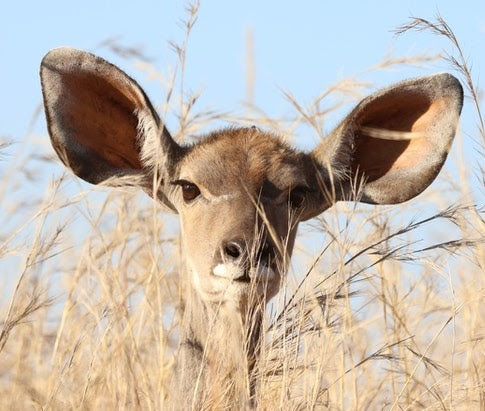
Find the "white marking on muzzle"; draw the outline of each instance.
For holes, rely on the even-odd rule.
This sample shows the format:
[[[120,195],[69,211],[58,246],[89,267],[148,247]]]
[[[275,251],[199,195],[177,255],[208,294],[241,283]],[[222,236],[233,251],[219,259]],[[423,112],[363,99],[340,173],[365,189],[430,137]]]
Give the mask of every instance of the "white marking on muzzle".
[[[215,276],[225,278],[229,280],[233,280],[238,278],[244,275],[244,268],[236,264],[232,263],[221,263],[214,266],[213,273]],[[273,269],[264,265],[260,265],[255,269],[251,270],[250,275],[251,279],[258,281],[264,280],[269,281],[273,280],[276,276],[276,275]]]

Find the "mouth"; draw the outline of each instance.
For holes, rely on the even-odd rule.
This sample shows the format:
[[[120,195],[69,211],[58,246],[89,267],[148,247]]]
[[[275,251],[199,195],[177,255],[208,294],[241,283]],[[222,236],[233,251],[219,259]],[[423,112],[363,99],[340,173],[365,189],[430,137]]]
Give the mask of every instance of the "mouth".
[[[247,285],[253,283],[273,282],[277,276],[273,268],[261,265],[253,269],[249,269],[230,263],[223,263],[215,266],[213,270],[213,276],[230,281],[234,283]]]
[[[249,284],[251,282],[251,278],[248,272],[246,271],[239,277],[233,279],[232,281],[240,283],[245,283]]]

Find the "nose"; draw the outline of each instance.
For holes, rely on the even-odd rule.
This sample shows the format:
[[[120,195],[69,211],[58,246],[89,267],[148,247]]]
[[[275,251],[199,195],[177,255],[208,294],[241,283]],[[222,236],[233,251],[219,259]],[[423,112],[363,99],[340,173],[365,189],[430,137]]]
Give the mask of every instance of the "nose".
[[[245,254],[251,253],[247,249],[248,247],[247,242],[241,239],[235,239],[225,242],[222,248],[222,252],[223,256],[226,261],[237,262],[243,260]],[[255,261],[267,263],[271,260],[275,258],[275,250],[273,245],[267,240],[260,243],[253,257]]]
[[[229,260],[234,262],[240,259],[244,252],[244,243],[243,241],[238,239],[233,239],[235,240],[227,241],[223,246],[223,254],[226,260]]]

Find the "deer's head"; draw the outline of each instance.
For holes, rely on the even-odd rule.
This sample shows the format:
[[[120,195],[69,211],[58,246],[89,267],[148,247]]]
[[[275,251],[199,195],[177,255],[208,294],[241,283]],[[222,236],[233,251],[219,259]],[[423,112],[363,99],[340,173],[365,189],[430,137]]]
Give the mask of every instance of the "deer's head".
[[[120,177],[129,184],[137,183],[169,209],[179,214],[187,263],[194,287],[204,300],[240,305],[252,294],[267,300],[277,292],[291,254],[298,223],[322,213],[336,201],[350,199],[357,193],[359,201],[375,204],[392,204],[406,201],[420,193],[432,182],[443,165],[455,133],[462,105],[463,93],[459,82],[450,74],[440,74],[404,81],[365,98],[321,144],[308,154],[292,149],[279,138],[254,127],[222,130],[210,134],[192,146],[181,146],[173,140],[141,88],[121,70],[102,59],[88,53],[68,48],[59,48],[48,53],[40,66],[47,123],[53,146],[63,163],[88,182],[98,184],[112,177]]]

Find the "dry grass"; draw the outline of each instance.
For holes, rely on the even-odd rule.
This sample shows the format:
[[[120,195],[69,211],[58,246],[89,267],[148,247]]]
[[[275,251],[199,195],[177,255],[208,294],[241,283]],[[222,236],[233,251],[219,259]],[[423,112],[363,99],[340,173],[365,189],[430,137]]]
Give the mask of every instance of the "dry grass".
[[[479,153],[472,164],[462,161],[461,137],[457,135],[456,171],[444,170],[437,182],[420,197],[402,206],[379,208],[342,203],[303,227],[298,240],[294,268],[288,275],[288,283],[268,309],[265,344],[259,369],[258,405],[262,410],[331,409],[354,410],[393,409],[485,409],[485,224],[481,208],[470,200],[483,189],[484,176],[471,173],[484,163]],[[0,256],[2,297],[0,301],[0,409],[164,409],[178,406],[168,390],[178,333],[179,275],[180,258],[176,219],[160,212],[143,194],[128,190],[91,188],[86,192],[69,173],[54,177],[47,188],[38,184],[45,179],[46,163],[54,159],[45,135],[40,142],[29,133],[20,145],[9,147],[0,139],[0,205],[1,209]],[[261,109],[248,104],[243,118],[215,112],[194,112],[197,95],[187,96],[183,88],[186,42],[172,45],[179,59],[178,70],[166,85],[167,97],[160,112],[174,112],[180,120],[176,137],[194,135],[214,119],[253,123],[272,128],[286,136],[304,123],[322,136],[326,114],[362,93],[363,83],[356,80],[342,81],[324,92],[306,109],[285,92],[295,109],[293,118],[267,119]],[[440,17],[434,23],[418,18],[397,30],[401,35],[412,29],[428,30],[448,38],[455,48],[447,57],[466,83],[479,126],[476,135],[485,138],[477,91],[455,35]],[[396,64],[416,64],[429,60],[427,56],[386,61],[372,69],[380,69]],[[196,16],[197,7],[190,8],[186,22],[187,39]],[[129,51],[116,45],[118,51],[132,57]],[[142,69],[151,72],[150,64],[145,62]],[[42,147],[31,151],[32,143]]]

